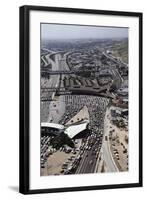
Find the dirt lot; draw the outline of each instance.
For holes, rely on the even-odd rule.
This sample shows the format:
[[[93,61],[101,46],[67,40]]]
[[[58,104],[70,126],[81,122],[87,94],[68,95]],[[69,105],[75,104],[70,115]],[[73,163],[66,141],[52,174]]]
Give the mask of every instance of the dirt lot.
[[[69,158],[72,156],[76,156],[74,157],[78,156],[79,151],[76,151],[76,154],[70,153],[66,153],[63,151],[58,150],[48,157],[47,162],[45,164],[45,168],[41,168],[41,176],[46,176],[50,175],[61,174],[62,166],[64,162],[68,161],[68,157]],[[75,148],[78,149],[82,143],[82,140],[80,139],[76,139],[75,142]],[[71,164],[71,161],[70,162]]]
[[[67,153],[58,151],[49,156],[45,165],[45,168],[43,169],[41,169],[41,176],[45,176],[57,174],[62,174],[60,173],[62,164],[66,161],[68,161],[66,160],[74,154],[70,153]]]
[[[111,131],[111,135],[110,144],[112,154],[116,164],[119,169],[119,171],[127,171],[128,169],[128,146],[128,142],[126,142],[125,137],[129,138],[128,137],[128,130],[124,129],[125,128],[121,129],[119,128],[115,125],[111,123],[110,124],[110,130],[108,131]],[[109,122],[111,118],[111,117],[109,114]],[[124,152],[125,148],[127,151],[127,152]]]

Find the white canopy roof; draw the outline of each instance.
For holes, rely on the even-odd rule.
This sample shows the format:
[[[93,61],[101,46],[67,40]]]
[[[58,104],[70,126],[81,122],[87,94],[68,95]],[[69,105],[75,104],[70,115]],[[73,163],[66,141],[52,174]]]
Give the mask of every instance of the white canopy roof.
[[[86,121],[82,122],[83,123],[71,125],[67,128],[66,129],[65,128],[65,126],[63,125],[52,123],[41,123],[41,127],[45,127],[54,128],[62,130],[64,129],[66,130],[65,131],[65,135],[66,134],[71,138],[72,138],[81,132],[86,129],[87,125],[89,122],[87,119]]]
[[[59,129],[64,129],[64,126],[59,124],[53,123],[49,123],[43,122],[42,124],[41,122],[41,127],[47,127]]]
[[[71,138],[72,138],[81,132],[86,129],[88,122],[89,121],[86,121],[82,123],[77,125],[72,125],[68,127],[65,131],[66,134]]]

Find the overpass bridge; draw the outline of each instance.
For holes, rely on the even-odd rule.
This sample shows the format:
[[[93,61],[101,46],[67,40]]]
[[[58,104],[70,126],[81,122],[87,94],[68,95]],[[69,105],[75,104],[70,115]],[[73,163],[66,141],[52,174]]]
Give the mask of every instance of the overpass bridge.
[[[98,73],[96,72],[100,73],[99,72],[98,70],[67,70],[69,71],[65,70],[61,70],[51,71],[47,69],[43,69],[45,68],[41,69],[41,73],[46,73],[50,75],[65,74],[74,74],[85,73],[89,72],[90,73]]]
[[[89,87],[91,88],[87,87],[71,87],[67,88],[63,87],[57,88],[41,88],[42,93],[46,94],[47,93],[54,92],[56,96],[65,95],[85,95],[100,96],[109,98],[113,99],[114,97],[109,91],[109,85],[105,85],[107,86],[103,86],[99,88]],[[51,101],[52,99],[50,97],[46,96],[42,96],[41,99],[41,101]]]

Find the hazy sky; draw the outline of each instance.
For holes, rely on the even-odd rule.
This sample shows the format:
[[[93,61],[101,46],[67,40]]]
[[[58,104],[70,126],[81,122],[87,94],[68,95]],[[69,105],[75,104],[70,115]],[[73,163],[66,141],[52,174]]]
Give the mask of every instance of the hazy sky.
[[[68,25],[49,24],[41,24],[41,35],[42,39],[69,39],[88,38],[117,38],[128,37],[128,28],[114,28],[116,27],[108,28],[110,27],[86,26]]]

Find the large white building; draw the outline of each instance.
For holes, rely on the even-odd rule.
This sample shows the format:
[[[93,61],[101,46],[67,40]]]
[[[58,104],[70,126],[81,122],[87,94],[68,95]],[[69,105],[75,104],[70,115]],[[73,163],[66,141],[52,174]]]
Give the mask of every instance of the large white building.
[[[82,123],[70,125],[69,127],[65,129],[65,133],[72,139],[73,138],[77,135],[83,131],[87,129],[87,126],[89,122],[90,121],[86,120],[82,122]]]
[[[84,120],[84,121],[76,123],[66,127],[66,126],[58,124],[52,123],[41,123],[41,128],[46,130],[47,133],[47,129],[50,130],[50,129],[54,130],[58,130],[58,134],[61,130],[61,132],[64,131],[64,133],[68,135],[71,139],[73,138],[83,131],[87,129],[87,126],[89,122],[88,120]],[[49,130],[48,133],[49,135]]]

